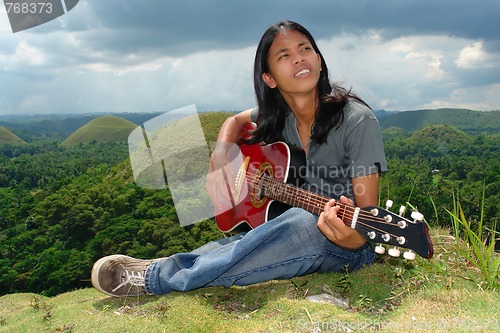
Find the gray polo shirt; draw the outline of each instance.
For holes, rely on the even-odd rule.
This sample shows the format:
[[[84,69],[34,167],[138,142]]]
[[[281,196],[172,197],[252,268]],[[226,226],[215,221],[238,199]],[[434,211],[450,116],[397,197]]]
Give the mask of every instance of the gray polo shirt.
[[[328,135],[326,144],[319,145],[311,140],[306,158],[306,166],[299,172],[305,181],[305,187],[316,193],[337,199],[342,195],[354,200],[351,178],[359,177],[388,170],[385,156],[382,137],[379,124],[374,114],[369,108],[362,104],[350,101],[344,108],[344,119],[340,127],[332,129]],[[295,115],[291,112],[287,117],[283,134],[285,142],[290,145],[302,147],[297,129]],[[256,121],[258,113],[258,106],[252,110],[252,120]]]

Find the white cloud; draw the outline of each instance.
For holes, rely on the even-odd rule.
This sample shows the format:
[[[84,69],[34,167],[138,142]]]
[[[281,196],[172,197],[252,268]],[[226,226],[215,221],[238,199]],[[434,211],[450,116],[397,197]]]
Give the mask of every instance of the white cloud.
[[[426,103],[421,105],[417,105],[415,109],[455,108],[459,108],[484,111],[500,110],[500,84],[493,84],[491,85],[464,89],[464,88],[452,90],[449,95],[444,99],[434,100],[429,103]],[[480,99],[476,98],[481,95]]]
[[[19,113],[28,113],[26,114],[35,113],[44,113],[49,111],[51,106],[50,100],[46,95],[40,94],[32,94],[25,97],[21,102],[18,109]]]
[[[338,36],[326,41],[320,41],[319,45],[330,67],[333,81],[343,83],[347,87],[351,87],[375,109],[398,110],[409,110],[430,106],[442,107],[447,106],[471,108],[475,106],[482,111],[499,107],[500,101],[491,94],[487,96],[489,83],[480,84],[484,74],[475,72],[461,73],[456,72],[455,60],[458,53],[464,49],[464,45],[474,45],[473,41],[461,38],[453,38],[443,35],[416,35],[387,40],[370,37],[375,35],[370,32],[366,35],[348,35]],[[488,59],[490,64],[494,64],[494,58],[491,54]],[[479,84],[481,89],[472,88]]]
[[[21,70],[25,71],[27,67],[44,65],[47,61],[47,57],[46,53],[42,50],[38,48],[31,45],[28,41],[23,39],[18,42],[14,49],[13,53],[9,54],[8,51],[0,55],[0,68],[3,68],[5,70]]]
[[[408,53],[403,59],[408,60],[410,66],[417,66],[423,69],[423,72],[429,80],[439,80],[445,76],[445,72],[441,67],[443,55],[440,51],[428,52],[419,52],[413,51]]]
[[[147,62],[128,65],[118,65],[110,63],[102,63],[102,62],[86,64],[79,66],[82,72],[87,71],[91,71],[103,73],[112,73],[116,75],[121,76],[134,72],[150,72],[155,71],[161,68],[164,63],[163,59],[158,59],[151,61]]]
[[[181,58],[160,58],[154,61],[134,64],[135,58],[125,59],[120,63],[105,62],[63,67],[49,82],[34,80],[20,92],[4,101],[0,100],[3,113],[60,113],[103,112],[142,112],[167,111],[195,103],[199,111],[218,110],[241,110],[255,105],[252,81],[252,69],[255,46],[239,50],[202,52]],[[14,96],[18,100],[10,104]]]
[[[500,83],[486,86],[475,87],[471,88],[462,88],[454,90],[451,93],[448,100],[449,100],[450,105],[453,105],[464,108],[489,111],[492,110],[491,105],[500,105]],[[476,96],[481,96],[480,101],[473,97]],[[498,107],[495,109],[499,109]]]
[[[14,59],[18,62],[23,62],[27,63],[31,65],[41,65],[46,61],[46,57],[45,53],[41,50],[28,44],[29,43],[25,41],[21,41],[18,45],[15,52]]]
[[[489,57],[483,49],[483,42],[479,41],[465,47],[461,50],[455,62],[457,66],[461,68],[470,69],[482,67],[487,67],[492,66],[486,61]]]
[[[164,79],[163,84],[167,104],[175,108],[196,103],[198,110],[240,110],[255,105],[254,98],[252,70],[253,60],[256,46],[246,48],[237,50],[220,50],[194,54],[176,61],[175,64]],[[177,105],[172,104],[172,101],[177,101]]]

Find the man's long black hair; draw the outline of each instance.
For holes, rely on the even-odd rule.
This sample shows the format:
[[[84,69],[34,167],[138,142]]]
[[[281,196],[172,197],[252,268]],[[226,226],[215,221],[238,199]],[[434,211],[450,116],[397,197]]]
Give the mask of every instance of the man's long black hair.
[[[283,140],[282,135],[286,117],[291,111],[281,94],[277,88],[272,89],[263,81],[262,74],[269,73],[268,55],[270,47],[278,33],[287,30],[297,31],[307,37],[316,53],[320,55],[321,67],[320,77],[317,86],[318,100],[319,102],[311,137],[315,143],[321,144],[326,142],[329,131],[341,125],[343,118],[343,108],[350,99],[368,106],[365,102],[350,91],[340,86],[330,83],[326,63],[312,35],[300,24],[290,21],[282,21],[268,28],[260,40],[256,53],[254,65],[254,87],[259,109],[257,124],[257,128],[247,143],[269,143]]]

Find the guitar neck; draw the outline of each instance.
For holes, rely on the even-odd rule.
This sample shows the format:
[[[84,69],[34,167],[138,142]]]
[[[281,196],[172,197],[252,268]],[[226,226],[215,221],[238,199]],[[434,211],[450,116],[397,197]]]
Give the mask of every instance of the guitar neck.
[[[428,232],[427,223],[420,223],[406,221],[402,216],[397,216],[390,212],[378,207],[366,207],[362,210],[358,207],[353,206],[341,203],[337,201],[336,205],[341,207],[338,216],[346,225],[361,232],[367,239],[380,241],[384,243],[398,246],[402,246],[416,251],[419,255],[425,258],[431,258],[433,254],[432,244]],[[267,197],[294,207],[302,208],[314,214],[320,215],[323,210],[325,205],[330,199],[307,190],[302,189],[267,176],[267,174],[259,183],[262,194]]]
[[[323,212],[326,203],[332,199],[312,192],[283,182],[267,176],[265,176],[261,183],[261,188],[263,195],[269,198],[286,204],[295,207],[301,208],[314,214],[319,215]],[[341,207],[341,211],[339,215],[340,219],[345,214],[348,206],[337,201],[336,205]]]

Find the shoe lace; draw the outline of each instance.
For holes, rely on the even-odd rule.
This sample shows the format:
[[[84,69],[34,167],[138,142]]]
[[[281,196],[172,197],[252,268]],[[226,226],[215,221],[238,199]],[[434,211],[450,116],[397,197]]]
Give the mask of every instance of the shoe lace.
[[[125,280],[115,288],[112,291],[114,292],[124,286],[128,284],[138,287],[145,287],[145,277],[143,272],[137,272],[125,270]]]

